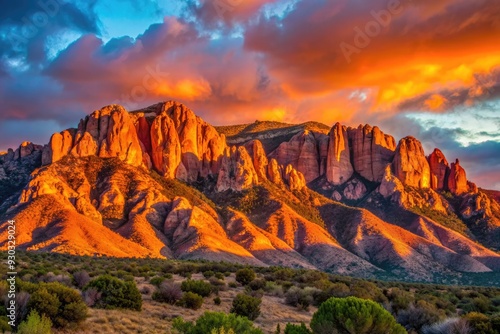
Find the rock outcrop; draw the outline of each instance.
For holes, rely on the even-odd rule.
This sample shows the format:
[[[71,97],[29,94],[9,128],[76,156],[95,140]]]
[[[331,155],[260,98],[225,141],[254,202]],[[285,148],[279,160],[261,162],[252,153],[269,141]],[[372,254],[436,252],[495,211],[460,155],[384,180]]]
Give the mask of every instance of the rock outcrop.
[[[349,128],[348,132],[351,148],[350,146],[354,170],[366,179],[370,181],[380,182],[382,180],[386,165],[392,162],[395,153],[396,145],[395,139],[392,136],[384,134],[378,127],[371,127],[370,125],[360,126],[357,129]]]
[[[447,181],[449,172],[449,164],[441,150],[436,148],[431,154],[428,158],[430,168],[431,178],[431,188],[435,190],[442,190],[446,189],[447,185]]]
[[[392,166],[393,174],[405,185],[417,188],[424,189],[430,187],[430,169],[429,164],[425,156],[423,148],[420,142],[416,139],[412,137],[408,137],[401,139],[398,145]]]
[[[185,166],[181,166],[181,146],[174,123],[170,117],[164,112],[163,112],[153,120],[150,130],[150,137],[151,149],[150,153],[153,167],[159,174],[168,178],[174,178],[179,175],[181,179],[187,177],[185,171]]]
[[[320,176],[320,159],[319,155],[318,144],[314,135],[312,132],[306,130],[294,136],[290,141],[282,143],[275,151],[270,154],[270,158],[276,159],[278,163],[284,166],[291,165],[295,169],[303,174],[307,182],[310,182]]]
[[[218,176],[216,189],[219,193],[230,189],[236,191],[241,191],[250,188],[259,183],[259,178],[253,164],[253,162],[245,147],[241,146],[237,148],[233,146],[231,149],[227,149],[222,159],[221,165]]]
[[[69,154],[78,157],[82,157],[94,155],[105,158],[116,157],[134,166],[139,166],[143,164],[142,157],[142,149],[137,136],[134,125],[128,113],[123,107],[116,105],[111,105],[96,111],[80,121],[77,131],[67,130],[52,136],[49,144],[44,150],[42,163],[46,165],[57,161]]]
[[[461,167],[458,159],[456,159],[455,163],[452,163],[450,169],[448,180],[448,189],[454,194],[459,195],[464,193],[468,191],[468,187],[466,174],[465,170]]]
[[[326,174],[326,179],[331,183],[335,185],[343,184],[349,180],[353,174],[354,170],[351,164],[351,159],[347,132],[347,128],[337,123],[332,129],[330,133],[327,159]]]

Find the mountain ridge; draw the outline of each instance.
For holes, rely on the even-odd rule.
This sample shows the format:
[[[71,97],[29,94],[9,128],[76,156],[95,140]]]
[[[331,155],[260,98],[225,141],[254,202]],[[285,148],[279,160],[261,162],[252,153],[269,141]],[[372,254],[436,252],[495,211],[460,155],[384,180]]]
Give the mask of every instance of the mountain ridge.
[[[441,274],[454,275],[460,272],[488,272],[500,270],[500,208],[492,193],[484,192],[469,181],[458,159],[450,165],[439,148],[426,157],[420,141],[410,136],[398,141],[375,126],[361,125],[356,128],[336,124],[328,131],[325,125],[313,122],[296,125],[272,122],[259,122],[242,126],[216,128],[202,120],[183,104],[169,101],[131,112],[118,105],[107,106],[82,119],[77,128],[54,134],[47,145],[41,146],[26,142],[0,156],[0,187],[4,194],[0,206],[2,220],[15,219],[23,236],[20,245],[23,249],[104,255],[219,260],[263,266],[274,265],[310,268],[365,277],[405,275],[410,279],[431,281]],[[34,214],[38,211],[47,212],[50,221]],[[115,243],[132,246],[115,249]],[[38,217],[32,222],[26,212]],[[0,225],[0,235],[7,233]]]

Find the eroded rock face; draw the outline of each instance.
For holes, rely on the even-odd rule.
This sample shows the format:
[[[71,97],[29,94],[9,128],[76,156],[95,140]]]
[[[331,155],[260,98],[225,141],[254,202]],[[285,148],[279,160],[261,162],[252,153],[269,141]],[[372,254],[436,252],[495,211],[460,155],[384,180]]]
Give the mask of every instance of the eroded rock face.
[[[431,177],[431,188],[435,190],[444,190],[447,186],[447,179],[449,171],[449,165],[444,155],[440,150],[436,148],[433,152],[428,158],[429,162]]]
[[[412,137],[407,137],[400,140],[392,165],[392,167],[395,176],[405,185],[423,189],[430,187],[430,169],[429,164],[425,156],[423,148],[420,142],[416,139]]]
[[[448,189],[454,194],[460,195],[468,191],[467,179],[465,170],[461,167],[458,158],[455,162],[451,164],[450,171],[448,179]]]
[[[182,156],[181,160],[187,172],[187,179],[194,182],[199,176],[204,177],[211,174],[215,174],[218,172],[220,160],[227,146],[224,135],[219,135],[215,128],[198,117],[192,111],[182,104],[175,102],[168,102],[163,105],[163,109],[173,121],[180,143]]]
[[[350,152],[348,142],[347,128],[337,123],[331,130],[330,134],[327,159],[326,174],[327,180],[335,185],[343,184],[349,180],[353,174],[354,171],[350,161]]]
[[[345,198],[349,200],[358,200],[364,197],[367,193],[367,189],[365,185],[361,181],[357,179],[352,179],[354,180],[349,181],[343,192]]]
[[[303,174],[295,169],[292,165],[288,165],[285,169],[284,175],[284,179],[285,179],[289,186],[290,190],[295,190],[299,191],[305,188],[306,186],[306,180]]]
[[[236,191],[241,191],[252,187],[253,186],[258,184],[259,180],[257,173],[255,170],[252,159],[245,148],[242,146],[237,148],[235,147],[226,150],[226,154],[223,156],[217,182],[216,189],[217,191],[222,192],[230,189]]]
[[[133,123],[128,113],[123,107],[116,105],[111,105],[96,111],[81,121],[76,132],[73,130],[67,130],[52,136],[49,145],[44,151],[42,164],[46,165],[57,161],[70,153],[77,157],[82,157],[94,155],[105,158],[112,157],[117,157],[130,164],[136,166],[142,165],[142,149]]]
[[[282,168],[278,163],[276,159],[271,159],[269,162],[267,171],[268,179],[273,183],[279,185],[283,184],[282,172],[283,174]]]
[[[179,167],[181,163],[181,146],[174,123],[170,117],[164,112],[156,117],[153,122],[150,129],[151,147],[151,152],[152,164],[156,171],[167,178],[176,178],[178,169],[183,170]]]
[[[348,134],[351,144],[352,157],[354,170],[369,181],[374,181],[379,182],[382,180],[386,166],[392,161],[396,147],[395,139],[392,136],[384,134],[378,127],[371,127],[370,125],[360,126],[357,129],[349,128]]]
[[[278,163],[284,166],[291,165],[295,169],[303,174],[307,182],[310,182],[320,176],[320,160],[318,147],[318,143],[313,133],[306,130],[296,135],[288,142],[283,142],[274,152],[270,154],[270,158],[276,159]]]
[[[247,151],[252,159],[254,167],[259,178],[263,179],[267,179],[267,174],[268,166],[269,162],[262,144],[259,140],[254,140],[244,145]]]

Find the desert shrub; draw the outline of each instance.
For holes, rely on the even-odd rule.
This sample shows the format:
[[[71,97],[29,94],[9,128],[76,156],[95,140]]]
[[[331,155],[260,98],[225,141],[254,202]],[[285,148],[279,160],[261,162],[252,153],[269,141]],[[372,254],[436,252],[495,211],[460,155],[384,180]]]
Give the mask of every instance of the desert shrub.
[[[376,284],[366,281],[356,281],[350,288],[351,294],[352,296],[363,299],[369,299],[381,303],[388,301],[381,289],[378,288]]]
[[[274,280],[287,281],[288,281],[292,280],[295,275],[295,272],[290,268],[280,268],[282,269],[278,269],[274,274]]]
[[[99,301],[102,295],[96,288],[90,288],[84,291],[83,290],[82,296],[84,301],[87,306],[92,307]]]
[[[307,310],[314,300],[312,291],[310,290],[311,288],[302,289],[294,286],[287,291],[285,295],[285,300],[286,304],[303,309],[303,310]]]
[[[253,279],[248,285],[248,286],[250,289],[255,291],[259,290],[264,289],[266,285],[266,281],[263,279]]]
[[[53,325],[57,327],[63,327],[75,325],[83,321],[87,316],[87,308],[78,291],[56,282],[35,284],[26,282],[18,281],[19,290],[31,293],[27,307],[29,311],[35,310],[38,314],[47,316],[51,320]]]
[[[468,321],[468,322],[471,327],[474,334],[497,334],[498,332],[494,330],[489,318],[489,317],[483,314],[475,312],[472,312],[464,316],[464,319]]]
[[[407,332],[401,325],[397,323],[393,316],[380,305],[370,300],[365,300],[354,297],[347,298],[332,298],[322,304],[314,315],[311,321],[311,327],[314,334],[327,334],[332,333],[332,329],[336,329],[341,333],[372,334],[402,334]]]
[[[264,291],[268,294],[273,296],[282,297],[284,295],[282,286],[281,286],[274,282],[266,282],[266,284],[264,288]]]
[[[42,318],[35,310],[31,311],[26,320],[20,323],[17,332],[19,334],[52,334],[51,326],[52,328],[52,323],[49,318],[43,315],[42,314]]]
[[[217,305],[221,305],[221,298],[217,296],[217,297],[214,298],[214,304]]]
[[[284,334],[312,334],[312,332],[306,327],[304,323],[300,324],[302,325],[287,324],[284,331]]]
[[[432,325],[424,326],[421,331],[422,334],[471,334],[471,329],[467,321],[463,319],[457,318],[450,318],[440,322]]]
[[[156,276],[150,279],[150,283],[155,286],[158,287],[165,281],[165,278],[163,277]]]
[[[55,294],[49,293],[45,287],[44,287],[37,290],[31,294],[30,299],[28,304],[28,308],[33,311],[36,310],[37,314],[39,313],[52,319],[56,317],[61,303]]]
[[[209,278],[214,276],[216,274],[211,270],[207,271],[205,271],[204,270],[203,275],[206,279],[210,279]]]
[[[195,310],[197,310],[202,307],[203,301],[203,297],[195,293],[191,292],[185,292],[182,297],[179,301],[178,304],[183,307]]]
[[[236,273],[236,281],[243,285],[247,285],[254,280],[256,276],[254,271],[250,268],[245,268],[238,270]]]
[[[244,316],[253,321],[260,315],[260,311],[261,299],[246,295],[247,294],[238,294],[233,300],[232,307],[230,312],[241,316]]]
[[[85,286],[84,290],[94,288],[101,293],[101,298],[95,303],[95,307],[99,308],[110,309],[120,308],[140,311],[142,307],[142,297],[135,283],[134,282],[124,281],[109,275],[103,275],[91,281]]]
[[[205,334],[210,333],[215,329],[222,333],[220,330],[223,329],[227,333],[232,330],[237,334],[264,334],[260,329],[254,327],[253,323],[246,318],[233,314],[228,314],[216,312],[205,312],[202,316],[197,319],[195,323],[190,322],[186,322],[181,318],[174,319],[173,328],[183,334]]]
[[[238,283],[234,282],[229,282],[228,285],[230,288],[236,288],[238,287]]]
[[[165,281],[161,283],[157,291],[153,292],[152,299],[159,302],[167,303],[173,305],[182,298],[183,293],[180,285],[171,281]]]
[[[225,275],[223,273],[219,272],[218,272],[214,275],[217,279],[222,280],[224,280]]]
[[[404,326],[408,331],[413,330],[419,332],[423,327],[427,325],[431,325],[440,321],[442,317],[441,315],[434,305],[421,300],[417,302],[417,305],[411,305],[408,309],[400,311],[397,316],[398,322]]]
[[[407,309],[411,303],[412,303],[414,298],[413,297],[409,292],[402,290],[396,287],[397,288],[392,288],[387,294],[388,299],[391,303],[392,309],[394,313],[398,314],[399,311]]]
[[[73,280],[75,284],[75,286],[81,289],[82,288],[90,281],[90,277],[87,271],[83,270],[82,271],[78,271],[73,274]]]
[[[25,319],[28,314],[29,306],[30,294],[25,291],[21,291],[16,294],[16,304],[17,310],[16,319],[17,323],[19,323],[21,319]]]
[[[9,332],[11,332],[12,329],[8,322],[8,318],[4,317],[6,316],[1,316],[3,317],[0,317],[0,332],[4,333]]]
[[[201,280],[191,280],[189,279],[182,282],[181,287],[182,291],[195,293],[203,297],[207,297],[211,294],[212,290],[212,288],[211,284]]]

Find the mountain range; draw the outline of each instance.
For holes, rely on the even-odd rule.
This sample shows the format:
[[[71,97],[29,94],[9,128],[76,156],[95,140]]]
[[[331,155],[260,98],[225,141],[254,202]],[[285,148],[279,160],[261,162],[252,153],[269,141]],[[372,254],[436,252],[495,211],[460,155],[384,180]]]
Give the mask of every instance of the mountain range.
[[[204,121],[186,106],[173,100],[130,112],[118,105],[110,105],[94,112],[80,121],[77,127],[54,134],[46,146],[26,142],[0,155],[0,248],[7,248],[7,220],[16,220],[16,243],[21,249],[95,256],[176,258],[234,262],[258,266],[284,266],[313,269],[363,277],[394,277],[406,280],[432,281],[441,276],[465,273],[488,273],[500,271],[500,192],[480,189],[468,179],[458,159],[450,163],[439,148],[427,155],[418,139],[409,136],[398,141],[375,126],[348,127],[337,123],[332,127],[319,123],[290,124],[258,121],[252,124],[215,127]]]

